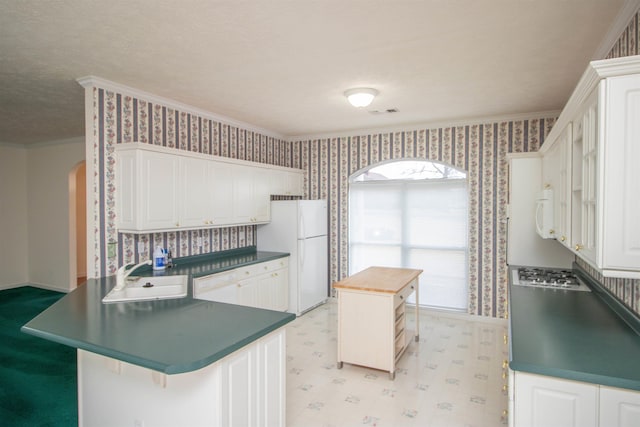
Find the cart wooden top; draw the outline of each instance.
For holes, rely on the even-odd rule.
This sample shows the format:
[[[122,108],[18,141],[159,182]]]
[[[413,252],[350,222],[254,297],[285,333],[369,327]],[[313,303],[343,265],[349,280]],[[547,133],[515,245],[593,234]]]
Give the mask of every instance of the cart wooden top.
[[[389,293],[396,294],[424,271],[420,269],[399,268],[391,267],[378,267],[374,266],[357,273],[333,284],[333,287],[337,289],[343,289],[367,291]]]

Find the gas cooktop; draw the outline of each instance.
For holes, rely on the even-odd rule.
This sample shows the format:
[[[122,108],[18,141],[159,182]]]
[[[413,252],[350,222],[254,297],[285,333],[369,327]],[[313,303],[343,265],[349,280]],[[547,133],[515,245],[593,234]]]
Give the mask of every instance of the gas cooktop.
[[[520,267],[513,269],[512,281],[513,285],[568,290],[585,291],[590,293],[590,290],[571,270],[534,267]]]

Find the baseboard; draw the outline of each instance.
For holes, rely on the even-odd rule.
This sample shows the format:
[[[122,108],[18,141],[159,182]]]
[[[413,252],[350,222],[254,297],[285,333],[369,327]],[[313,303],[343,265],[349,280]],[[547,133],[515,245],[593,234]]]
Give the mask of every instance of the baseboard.
[[[67,293],[71,292],[71,289],[64,289],[46,284],[38,283],[27,283],[22,286],[29,286],[42,289],[53,291],[61,292],[63,293]]]

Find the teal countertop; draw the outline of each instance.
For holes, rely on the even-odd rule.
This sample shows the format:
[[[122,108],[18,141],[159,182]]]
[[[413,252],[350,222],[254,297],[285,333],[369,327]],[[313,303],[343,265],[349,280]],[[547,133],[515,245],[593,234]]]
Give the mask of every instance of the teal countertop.
[[[103,304],[101,300],[115,285],[115,276],[88,280],[86,284],[68,294],[22,327],[21,331],[46,339],[169,374],[190,372],[204,367],[296,319],[294,314],[194,299],[191,278],[214,273],[228,269],[289,256],[285,253],[236,251],[222,256],[202,256],[176,260],[176,267],[160,274],[190,274],[189,292],[186,298],[162,300]]]
[[[509,367],[514,370],[627,389],[640,390],[640,335],[614,311],[605,291],[596,284],[586,280],[593,292],[584,292],[535,288],[510,285],[510,360]]]

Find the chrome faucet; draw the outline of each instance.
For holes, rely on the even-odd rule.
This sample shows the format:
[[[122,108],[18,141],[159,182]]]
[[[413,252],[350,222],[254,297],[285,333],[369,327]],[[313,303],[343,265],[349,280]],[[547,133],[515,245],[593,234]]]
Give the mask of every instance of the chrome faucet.
[[[134,264],[134,263],[125,264],[117,270],[116,279],[116,286],[112,289],[117,291],[124,288],[126,278],[134,272],[135,270],[144,265],[151,265],[153,260],[147,260],[131,267],[129,270],[125,270],[130,266]]]

